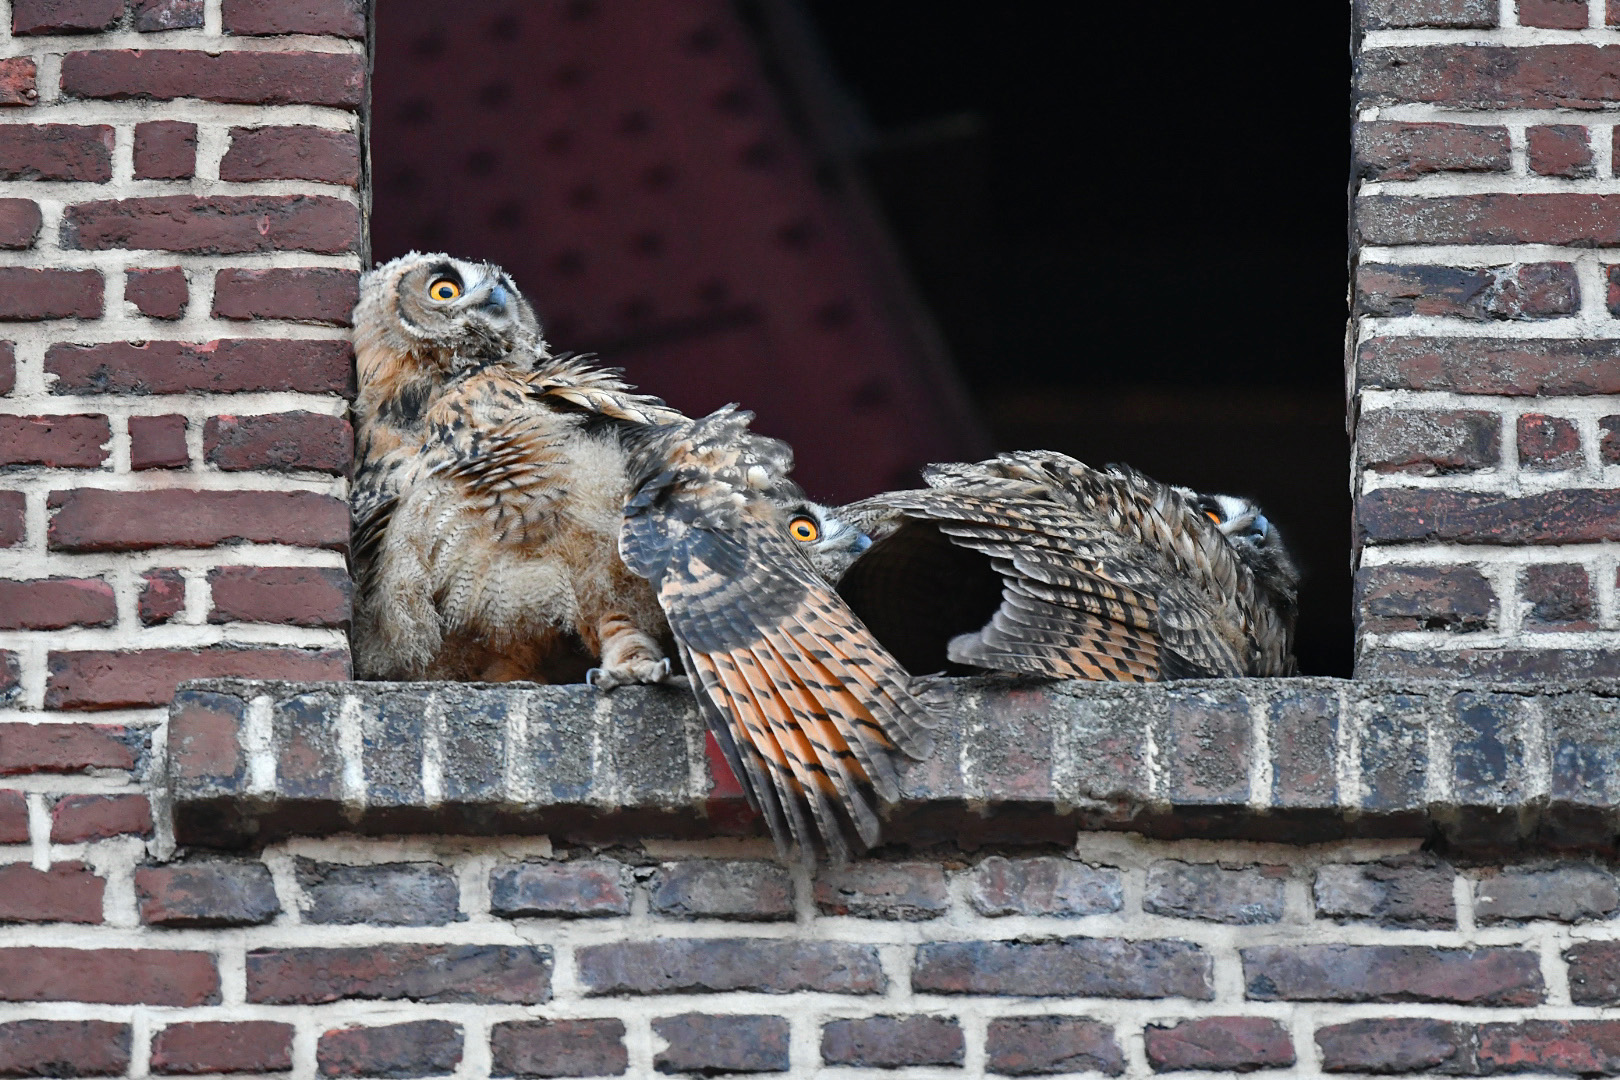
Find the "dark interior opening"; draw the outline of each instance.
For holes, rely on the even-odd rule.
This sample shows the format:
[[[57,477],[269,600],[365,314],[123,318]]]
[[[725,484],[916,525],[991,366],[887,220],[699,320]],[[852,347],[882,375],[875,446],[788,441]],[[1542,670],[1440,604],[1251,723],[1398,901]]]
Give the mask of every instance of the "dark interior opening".
[[[536,301],[556,346],[600,349],[640,384],[692,412],[737,399],[760,412],[759,428],[793,441],[811,494],[839,500],[912,483],[923,461],[1025,446],[1063,450],[1095,465],[1122,460],[1161,480],[1258,499],[1304,567],[1298,652],[1305,674],[1350,674],[1349,471],[1342,364],[1345,305],[1349,5],[1304,5],[1282,19],[1170,15],[1135,5],[889,4],[860,0],[705,0],[642,7],[587,0],[495,1],[470,14],[417,0],[393,0],[379,13],[373,114],[374,256],[437,248],[502,263]]]

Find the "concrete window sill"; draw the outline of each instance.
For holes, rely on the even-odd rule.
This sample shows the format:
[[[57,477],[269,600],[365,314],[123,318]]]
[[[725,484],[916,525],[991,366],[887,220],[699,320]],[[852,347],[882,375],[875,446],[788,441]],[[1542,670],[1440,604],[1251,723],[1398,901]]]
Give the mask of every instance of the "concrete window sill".
[[[1467,850],[1533,847],[1610,850],[1620,826],[1620,680],[1538,685],[1300,678],[1128,686],[956,680],[957,722],[941,729],[933,757],[912,767],[885,828],[888,840],[912,844],[1071,843],[1078,830],[1133,830],[1163,837],[1247,838],[1307,843],[1353,836],[1427,836]],[[295,834],[539,834],[591,840],[653,835],[693,837],[757,832],[760,828],[711,744],[685,690],[628,687],[606,695],[582,686],[264,682],[191,682],[174,698],[167,744],[167,789],[179,844],[239,848]]]

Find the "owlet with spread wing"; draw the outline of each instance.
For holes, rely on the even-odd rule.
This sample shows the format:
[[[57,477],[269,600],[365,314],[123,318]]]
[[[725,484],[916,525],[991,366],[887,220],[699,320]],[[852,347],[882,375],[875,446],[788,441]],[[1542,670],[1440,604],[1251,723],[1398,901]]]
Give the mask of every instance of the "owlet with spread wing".
[[[677,644],[714,732],[779,841],[810,851],[816,834],[836,857],[846,854],[843,820],[867,846],[877,842],[878,826],[867,793],[895,798],[895,761],[925,752],[933,717],[911,694],[909,677],[866,633],[823,576],[866,539],[809,501],[786,477],[792,458],[785,445],[747,432],[747,414],[730,411],[695,422],[580,357],[550,355],[532,310],[498,267],[415,253],[366,274],[355,319],[361,389],[355,407],[360,459],[355,482],[356,667],[361,677],[560,681],[594,660],[597,687],[662,681],[670,675],[669,646]]]
[[[1056,452],[1014,452],[977,464],[933,465],[924,472],[927,489],[887,493],[844,507],[836,513],[874,540],[841,576],[839,591],[882,643],[913,672],[986,669],[1070,679],[1140,682],[1174,678],[1289,675],[1296,671],[1292,649],[1299,577],[1275,528],[1252,502],[1228,496],[1207,496],[1159,483],[1125,467],[1098,470]]]

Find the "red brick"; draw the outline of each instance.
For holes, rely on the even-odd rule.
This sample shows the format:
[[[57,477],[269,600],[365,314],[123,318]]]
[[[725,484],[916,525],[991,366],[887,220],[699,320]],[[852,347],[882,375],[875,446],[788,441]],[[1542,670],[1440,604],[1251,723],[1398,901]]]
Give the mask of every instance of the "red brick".
[[[999,1075],[1023,1076],[1096,1071],[1113,1077],[1124,1072],[1123,1054],[1108,1024],[1086,1018],[1065,1016],[1028,1016],[991,1019],[987,1030],[986,1047],[989,1071]]]
[[[105,415],[72,415],[20,416],[0,415],[0,465],[34,465],[58,468],[95,468],[103,464],[109,456],[108,445],[111,439],[110,423]]]
[[[1472,1072],[1471,1030],[1468,1026],[1448,1021],[1422,1018],[1378,1018],[1361,1020],[1320,1028],[1315,1033],[1324,1068],[1329,1072],[1384,1073],[1424,1072],[1434,1070],[1447,1074]]]
[[[353,453],[353,432],[345,418],[307,412],[209,417],[204,430],[204,451],[207,462],[225,471],[261,470],[280,471],[316,471],[339,475],[347,474]]]
[[[429,1003],[452,1002],[534,1004],[551,1000],[552,953],[548,946],[386,944],[351,948],[273,948],[252,950],[247,954],[246,981],[248,1002],[275,1004],[317,1004],[345,999],[408,1000]]]
[[[1518,18],[1521,26],[1557,29],[1582,29],[1588,26],[1586,0],[1518,0]]]
[[[12,267],[0,267],[0,321],[33,321],[62,318],[99,319],[103,310],[103,279],[99,271]]]
[[[153,1039],[151,1062],[152,1072],[168,1075],[184,1075],[218,1073],[281,1072],[291,1071],[294,1028],[291,1024],[268,1021],[243,1021],[239,1022],[204,1022],[171,1024],[158,1031]]]
[[[677,939],[653,938],[579,947],[576,956],[580,981],[591,995],[637,995],[745,990],[766,993],[791,993],[801,991],[853,994],[881,994],[887,984],[874,946],[840,942],[748,939]]]
[[[98,32],[112,28],[123,16],[123,0],[12,0],[12,29],[14,34],[25,35]]]
[[[20,692],[20,670],[17,653],[10,650],[0,650],[0,704],[15,704]]]
[[[143,586],[138,601],[138,613],[143,625],[150,626],[164,624],[185,609],[185,579],[178,569],[166,568],[149,571],[142,575]]]
[[[195,172],[197,129],[195,124],[177,121],[161,120],[139,123],[135,126],[133,151],[134,175],[136,179],[183,179],[192,177]]]
[[[1123,888],[1119,871],[1055,857],[1009,859],[991,855],[974,870],[969,902],[979,914],[991,917],[1053,915],[1071,918],[1117,911],[1122,906]]]
[[[217,1004],[219,1000],[219,978],[212,953],[158,949],[92,949],[15,947],[0,949],[0,969],[7,976],[0,983],[0,1001],[60,1001],[111,1004],[138,1004],[183,1006]]]
[[[1381,649],[1366,652],[1357,662],[1355,672],[1357,678],[1471,679],[1481,681],[1571,680],[1620,677],[1620,655],[1611,649],[1508,648],[1494,649]]]
[[[1448,866],[1419,858],[1393,858],[1376,863],[1324,866],[1317,872],[1313,893],[1317,915],[1341,921],[1369,921],[1379,925],[1452,929],[1457,925],[1453,888],[1456,873]]]
[[[1439,123],[1371,122],[1357,124],[1355,130],[1355,152],[1358,174],[1367,179],[1385,181],[1408,180],[1439,172],[1508,172],[1511,166],[1510,139],[1506,127]]]
[[[1582,566],[1573,564],[1527,566],[1520,573],[1520,598],[1530,605],[1523,621],[1524,628],[1533,631],[1587,631],[1596,629],[1596,606],[1587,572]]]
[[[156,416],[131,416],[128,421],[131,444],[131,470],[182,468],[189,464],[189,453],[186,441],[187,421],[182,415],[160,415]]]
[[[1620,941],[1585,941],[1574,945],[1564,953],[1568,968],[1572,1001],[1578,1005],[1612,1005],[1620,1002]]]
[[[134,881],[142,923],[171,928],[209,928],[260,925],[271,922],[281,909],[268,868],[257,862],[234,860],[200,860],[137,868]]]
[[[84,579],[52,578],[36,580],[0,580],[0,630],[49,630],[77,626],[111,626],[116,620],[117,613],[112,587],[101,578]],[[0,771],[3,771],[3,754],[0,754]],[[0,740],[4,739],[4,729],[0,727]]]
[[[208,678],[248,678],[299,681],[331,681],[349,678],[347,651],[222,645],[193,649],[161,649],[118,651],[66,651],[49,653],[49,673],[45,695],[46,709],[101,709],[167,705],[180,681]]]
[[[1606,7],[1606,25],[1611,26],[1620,25],[1620,0],[1608,0]]]
[[[1488,267],[1466,268],[1412,264],[1362,264],[1356,271],[1356,301],[1359,314],[1382,317],[1429,316],[1455,317],[1475,321],[1529,320],[1562,317],[1576,313],[1580,305],[1580,291],[1573,263],[1530,263]]]
[[[133,304],[142,315],[151,318],[170,320],[179,318],[185,311],[189,298],[187,276],[181,267],[159,268],[136,268],[126,270],[124,296],[125,300]]]
[[[1495,0],[1368,0],[1360,9],[1365,29],[1412,28],[1489,28],[1498,25],[1498,12]]]
[[[1584,339],[1564,340],[1519,340],[1495,338],[1448,339],[1405,337],[1377,337],[1365,342],[1358,351],[1356,376],[1359,388],[1438,390],[1510,396],[1612,394],[1620,393],[1620,342]]]
[[[0,200],[0,250],[27,250],[35,244],[42,226],[42,216],[37,204],[30,199],[4,198]]]
[[[1520,467],[1538,470],[1565,469],[1579,467],[1583,461],[1579,434],[1573,423],[1567,419],[1536,413],[1527,413],[1519,417],[1517,424],[1518,454]]]
[[[499,917],[600,918],[629,915],[634,888],[625,865],[611,860],[571,860],[564,862],[531,862],[497,865],[490,874],[490,910]]]
[[[134,0],[132,7],[132,26],[138,32],[145,33],[188,28],[201,28],[204,24],[204,9],[203,0]]]
[[[9,395],[15,387],[15,366],[14,343],[7,341],[0,341],[0,396]]]
[[[0,843],[11,844],[21,844],[30,842],[28,811],[24,794],[20,791],[0,789]]]
[[[1479,1025],[1477,1066],[1482,1074],[1533,1072],[1589,1076],[1620,1074],[1620,1021],[1609,1020],[1543,1021],[1532,1020],[1514,1023],[1491,1023]]]
[[[876,1016],[867,1018],[834,1020],[822,1026],[820,1050],[822,1061],[829,1065],[887,1069],[914,1066],[961,1066],[965,1053],[965,1040],[959,1022],[953,1018],[926,1016]],[[782,1025],[781,1047],[782,1063],[786,1067],[786,1021]]]
[[[1355,575],[1356,613],[1363,631],[1390,632],[1425,630],[1468,632],[1487,629],[1494,624],[1499,604],[1490,583],[1476,568],[1455,566],[1363,566]]]
[[[121,492],[87,488],[50,492],[47,505],[53,513],[48,532],[50,550],[82,552],[142,550],[155,547],[205,548],[221,544],[247,542],[341,549],[347,545],[348,509],[343,500],[311,492],[157,490],[138,492]]]
[[[125,1076],[131,1060],[131,1030],[127,1024],[95,1020],[23,1020],[0,1024],[0,1076],[13,1077],[55,1076],[64,1077]]]
[[[337,326],[351,326],[353,309],[358,301],[358,275],[355,271],[332,268],[289,268],[285,269],[225,269],[216,275],[213,313],[215,317],[246,320],[279,319]]]
[[[460,1025],[440,1020],[424,1020],[388,1025],[330,1030],[321,1035],[317,1048],[317,1059],[322,1076],[399,1077],[439,1076],[454,1073],[462,1058],[463,1030]]]
[[[1248,999],[1257,1001],[1442,1002],[1479,1006],[1521,1006],[1539,1004],[1545,997],[1537,953],[1513,948],[1450,949],[1421,946],[1374,945],[1276,945],[1240,949]]]
[[[167,394],[174,393],[224,393],[270,391],[351,394],[354,382],[352,349],[348,341],[320,340],[229,339],[203,343],[153,341],[142,344],[115,342],[91,345],[57,344],[47,348],[45,370],[58,377],[52,389],[59,393]]]
[[[1360,58],[1358,100],[1364,106],[1427,102],[1481,108],[1553,108],[1596,109],[1620,99],[1620,48],[1580,44],[1562,44],[1525,47],[1450,44],[1364,50]]]
[[[327,35],[351,39],[363,39],[365,35],[364,5],[360,0],[223,0],[222,13],[225,33],[240,35],[266,35],[299,34]]]
[[[358,207],[334,197],[297,194],[285,195],[203,197],[180,195],[82,203],[65,208],[62,241],[65,248],[86,250],[147,249],[200,254],[235,254],[266,251],[295,250],[329,254],[347,253],[357,249],[360,228]]]
[[[813,886],[813,898],[820,914],[911,921],[938,918],[948,910],[949,898],[942,868],[938,864],[863,862],[841,868],[829,868],[817,874]]]
[[[25,497],[21,491],[0,491],[0,548],[12,546],[22,541],[25,533]]]
[[[1367,493],[1358,500],[1356,517],[1362,541],[1376,543],[1423,542],[1450,542],[1493,544],[1557,544],[1620,540],[1620,490],[1567,489],[1519,497],[1490,493],[1458,491],[1428,491],[1386,488]]]
[[[923,944],[916,948],[911,988],[918,993],[1125,998],[1183,997],[1195,1000],[1213,1000],[1211,959],[1197,944],[1176,940],[1140,940],[1068,938],[1033,941],[953,941]]]
[[[102,923],[103,896],[105,881],[80,862],[55,863],[47,870],[41,871],[21,862],[0,865],[0,922],[46,922],[96,924]]]
[[[208,781],[232,791],[238,790],[244,767],[243,753],[238,738],[238,731],[244,719],[246,706],[241,698],[226,695],[190,693],[181,697],[172,707],[169,723],[169,773],[177,780]]]
[[[11,723],[0,725],[0,776],[33,773],[82,773],[97,769],[131,770],[136,766],[136,755],[132,744],[137,734],[128,728],[115,725],[94,725],[78,723]]]
[[[1620,464],[1620,415],[1611,415],[1600,418],[1600,455],[1605,464]]]
[[[111,178],[111,153],[113,145],[113,128],[107,125],[79,125],[57,124],[25,125],[8,124],[0,127],[0,180],[48,180],[105,182]]]
[[[358,109],[364,98],[365,70],[363,57],[347,53],[229,51],[216,54],[186,50],[100,50],[67,53],[61,65],[61,89],[65,96],[84,98],[165,100],[195,98],[224,103],[259,105],[302,104]]]
[[[138,794],[92,795],[91,794],[61,796],[52,809],[51,841],[57,843],[75,843],[127,835],[149,836],[152,829],[151,809],[147,796]]]
[[[1536,243],[1588,247],[1620,245],[1620,195],[1593,195],[1569,193],[1523,194],[1494,193],[1420,198],[1374,195],[1359,199],[1355,213],[1360,242],[1371,245]]]
[[[1530,169],[1537,174],[1574,179],[1589,178],[1596,175],[1595,159],[1586,128],[1578,125],[1531,125],[1527,130]]]
[[[1288,1032],[1275,1020],[1257,1017],[1212,1017],[1180,1022],[1172,1026],[1148,1025],[1144,1031],[1147,1058],[1155,1071],[1200,1070],[1241,1071],[1291,1066],[1296,1060]]]
[[[1435,475],[1473,471],[1499,465],[1501,418],[1495,413],[1473,410],[1442,411],[1378,409],[1361,414],[1356,425],[1356,447],[1360,466],[1378,471]]]
[[[1543,867],[1507,867],[1504,872],[1487,874],[1475,886],[1476,920],[1479,925],[1520,925],[1531,920],[1551,920],[1569,923],[1606,919],[1620,909],[1620,887],[1613,873],[1590,864],[1575,862]]]
[[[235,182],[282,179],[298,179],[355,187],[359,185],[361,155],[359,138],[351,132],[306,126],[279,126],[254,128],[232,128],[230,145],[220,164],[220,179]]]
[[[263,567],[238,566],[217,568],[208,572],[213,604],[209,617],[211,623],[239,622],[268,623],[315,627],[343,627],[348,625],[352,587],[347,571],[339,568]]]
[[[0,107],[25,107],[34,105],[37,101],[36,76],[37,62],[31,57],[0,58]]]
[[[628,1054],[624,1045],[625,1025],[620,1019],[600,1019],[507,1021],[493,1024],[490,1035],[493,1075],[503,1077],[578,1076],[615,1076],[624,1074],[628,1066]]]
[[[1246,925],[1280,921],[1284,909],[1286,868],[1275,866],[1230,867],[1212,863],[1189,863],[1178,860],[1160,860],[1149,867],[1142,903],[1144,911],[1167,917]]]

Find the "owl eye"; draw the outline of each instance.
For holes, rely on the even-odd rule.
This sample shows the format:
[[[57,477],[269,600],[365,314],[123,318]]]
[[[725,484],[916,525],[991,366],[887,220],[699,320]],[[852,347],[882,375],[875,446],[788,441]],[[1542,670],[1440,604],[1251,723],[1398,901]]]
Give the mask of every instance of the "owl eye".
[[[1205,510],[1204,513],[1211,521],[1218,525],[1222,524],[1223,519],[1219,513],[1211,510]]]
[[[431,283],[428,290],[429,296],[438,301],[445,302],[454,300],[462,294],[462,288],[454,281],[447,278],[440,278]]]
[[[789,532],[798,541],[808,543],[816,541],[820,536],[820,529],[814,519],[804,516],[794,517],[789,526]]]

